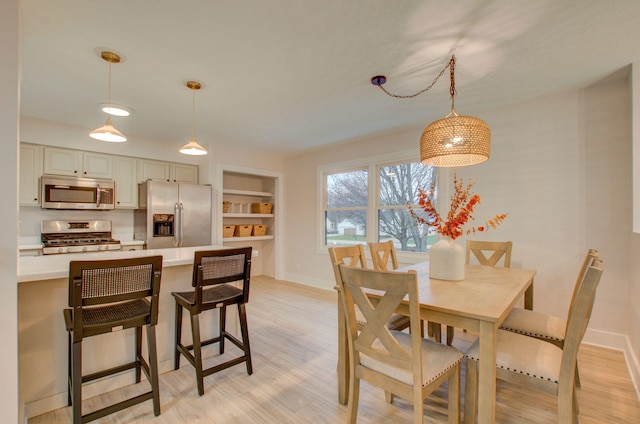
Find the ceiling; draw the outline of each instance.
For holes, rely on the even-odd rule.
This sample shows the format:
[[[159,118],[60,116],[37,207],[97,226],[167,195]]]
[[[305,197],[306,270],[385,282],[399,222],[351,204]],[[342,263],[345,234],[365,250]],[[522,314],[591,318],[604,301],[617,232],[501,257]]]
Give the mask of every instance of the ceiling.
[[[192,133],[192,93],[183,83],[192,78],[205,84],[195,95],[195,131],[199,142],[207,147],[222,143],[287,155],[364,136],[386,132],[444,117],[450,110],[448,74],[444,75],[430,91],[412,99],[394,99],[370,84],[371,76],[387,75],[386,89],[397,94],[412,94],[426,87],[456,53],[456,108],[459,113],[481,117],[483,111],[500,108],[558,91],[583,87],[601,79],[640,59],[640,3],[636,0],[460,0],[456,1],[366,0],[253,0],[109,0],[21,0],[22,65],[21,115],[85,127],[89,131],[104,124],[106,116],[98,110],[98,104],[107,100],[109,67],[99,56],[101,50],[117,51],[124,60],[112,67],[112,101],[134,109],[130,117],[113,119],[114,125],[132,140],[143,137],[183,145]]]

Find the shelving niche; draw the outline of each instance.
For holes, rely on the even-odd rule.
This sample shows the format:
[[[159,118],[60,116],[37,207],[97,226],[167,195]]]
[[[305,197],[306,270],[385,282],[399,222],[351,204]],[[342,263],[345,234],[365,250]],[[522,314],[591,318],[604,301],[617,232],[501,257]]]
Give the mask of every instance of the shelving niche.
[[[260,275],[267,275],[277,278],[279,268],[278,255],[280,250],[278,247],[281,242],[278,235],[280,218],[279,203],[280,184],[282,180],[280,174],[266,171],[229,166],[222,166],[219,171],[218,188],[220,195],[218,201],[219,220],[218,231],[218,239],[225,245],[231,246],[250,245],[258,252],[258,256],[254,258],[252,268]],[[266,234],[261,236],[237,237],[223,237],[222,227],[226,225],[246,225],[248,224],[259,224],[266,225]],[[251,207],[252,203],[273,203],[272,212],[268,214],[256,213],[251,213]],[[223,213],[223,201],[232,202],[228,212]]]

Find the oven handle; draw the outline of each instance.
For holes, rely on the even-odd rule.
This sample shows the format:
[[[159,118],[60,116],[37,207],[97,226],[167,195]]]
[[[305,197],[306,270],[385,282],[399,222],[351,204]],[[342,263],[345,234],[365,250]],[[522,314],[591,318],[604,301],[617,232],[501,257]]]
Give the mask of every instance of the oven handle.
[[[101,203],[101,189],[100,184],[96,184],[96,207],[99,208]]]

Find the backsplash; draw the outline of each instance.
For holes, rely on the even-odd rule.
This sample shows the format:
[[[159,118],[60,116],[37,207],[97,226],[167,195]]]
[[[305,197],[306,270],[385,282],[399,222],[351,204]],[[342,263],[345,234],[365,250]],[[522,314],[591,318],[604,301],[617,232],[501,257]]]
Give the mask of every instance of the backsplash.
[[[120,235],[128,235],[129,240],[133,238],[133,210],[118,209],[110,211],[92,211],[70,210],[50,210],[33,207],[20,207],[19,212],[19,237],[25,239],[37,238],[39,240],[41,235],[40,230],[41,221],[46,220],[112,220],[112,233]]]

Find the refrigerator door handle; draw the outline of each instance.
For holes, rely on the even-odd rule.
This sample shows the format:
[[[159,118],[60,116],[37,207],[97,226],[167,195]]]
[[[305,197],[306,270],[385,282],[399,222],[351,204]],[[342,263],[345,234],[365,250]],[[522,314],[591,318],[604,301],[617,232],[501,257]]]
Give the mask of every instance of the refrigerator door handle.
[[[174,227],[175,225],[174,232],[174,239],[173,243],[174,247],[179,247],[180,245],[181,222],[180,210],[179,205],[180,204],[176,203],[174,205]]]
[[[183,220],[184,209],[183,205],[180,201],[179,206],[179,212],[180,216],[179,227],[180,231],[179,246],[182,247],[184,242],[183,224],[184,218]]]

